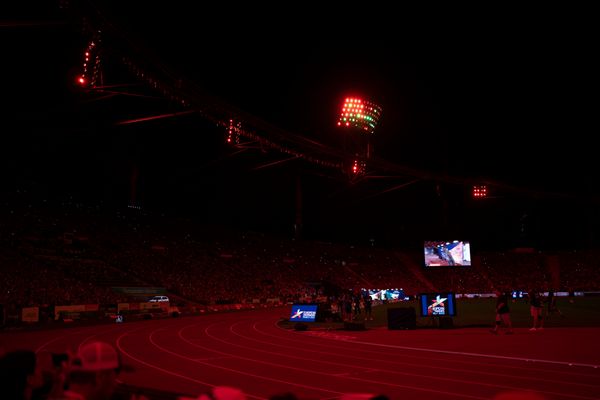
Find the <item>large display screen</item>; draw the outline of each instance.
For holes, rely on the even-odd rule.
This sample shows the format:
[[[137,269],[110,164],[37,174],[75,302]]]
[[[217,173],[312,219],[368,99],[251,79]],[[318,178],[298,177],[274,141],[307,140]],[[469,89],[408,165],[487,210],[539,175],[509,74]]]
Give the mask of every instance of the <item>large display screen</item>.
[[[456,240],[452,241],[426,241],[424,244],[424,263],[425,267],[441,267],[464,266],[471,266],[471,262],[470,243],[467,241],[461,241]]]
[[[290,319],[291,322],[315,322],[316,318],[317,311],[318,305],[302,304],[293,304]]]
[[[456,298],[454,293],[448,292],[441,292],[439,293],[424,293],[419,295],[420,303],[420,314],[422,317],[439,316],[456,316]]]
[[[370,296],[372,300],[388,301],[395,300],[405,300],[405,295],[404,290],[400,288],[390,289],[370,289],[362,288],[361,293],[363,297]]]

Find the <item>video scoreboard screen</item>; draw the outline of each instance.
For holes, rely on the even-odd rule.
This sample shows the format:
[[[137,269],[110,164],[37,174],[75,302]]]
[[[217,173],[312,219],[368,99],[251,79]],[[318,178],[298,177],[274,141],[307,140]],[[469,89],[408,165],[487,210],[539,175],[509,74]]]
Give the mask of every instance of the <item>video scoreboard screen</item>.
[[[467,241],[461,241],[455,240],[453,241],[426,241],[424,244],[424,265],[426,268],[449,267],[471,267],[471,256],[470,243]]]

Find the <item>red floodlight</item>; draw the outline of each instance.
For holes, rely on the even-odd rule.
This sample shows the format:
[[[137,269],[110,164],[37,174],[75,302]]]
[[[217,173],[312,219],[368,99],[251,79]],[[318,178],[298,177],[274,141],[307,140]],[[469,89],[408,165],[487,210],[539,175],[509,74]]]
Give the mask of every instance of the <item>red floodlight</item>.
[[[345,99],[337,124],[339,126],[353,127],[359,129],[364,132],[371,134],[373,133],[378,122],[382,111],[381,107],[371,102],[360,99],[360,98],[349,97]]]
[[[240,143],[240,135],[242,127],[240,120],[236,122],[234,119],[230,119],[229,124],[226,130],[226,143],[228,144],[232,144],[236,145]]]
[[[478,199],[486,198],[488,194],[487,186],[485,185],[477,185],[473,186],[472,191],[473,198]]]
[[[80,86],[88,86],[95,87],[100,84],[102,79],[100,70],[101,66],[100,47],[101,40],[100,38],[101,32],[97,31],[94,36],[89,42],[88,45],[83,54],[83,61],[81,65],[81,74],[76,79],[76,83]]]
[[[355,159],[352,166],[351,171],[352,175],[356,176],[364,174],[366,169],[366,164],[365,162],[361,160]]]

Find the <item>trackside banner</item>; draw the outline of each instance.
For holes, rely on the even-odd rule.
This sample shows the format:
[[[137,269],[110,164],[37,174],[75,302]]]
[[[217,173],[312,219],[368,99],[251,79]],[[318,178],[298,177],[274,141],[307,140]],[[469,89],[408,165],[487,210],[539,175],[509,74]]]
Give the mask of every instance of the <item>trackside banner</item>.
[[[316,318],[317,310],[318,305],[298,304],[294,304],[291,311],[290,322],[315,322]]]

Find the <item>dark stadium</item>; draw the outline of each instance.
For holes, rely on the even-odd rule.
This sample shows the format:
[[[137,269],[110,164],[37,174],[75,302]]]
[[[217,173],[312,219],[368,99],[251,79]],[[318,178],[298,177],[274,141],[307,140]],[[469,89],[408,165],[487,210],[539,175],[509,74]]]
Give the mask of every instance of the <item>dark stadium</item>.
[[[600,245],[600,196],[593,133],[597,124],[592,112],[598,67],[588,23],[558,13],[545,19],[536,12],[442,23],[426,21],[416,29],[384,29],[372,13],[329,16],[306,8],[289,13],[263,6],[203,5],[178,0],[161,4],[138,1],[58,0],[39,2],[29,0],[0,7],[3,136],[0,162],[0,397],[10,399],[426,399],[597,399],[599,391],[600,279],[597,252]],[[504,298],[510,310],[510,326],[498,315]]]

